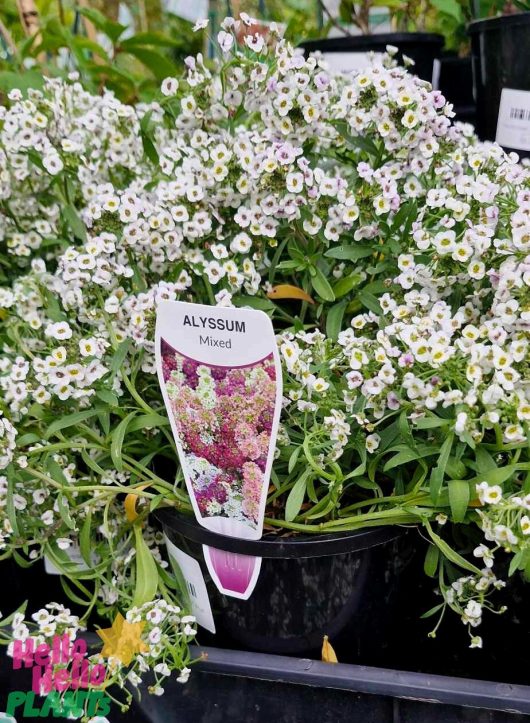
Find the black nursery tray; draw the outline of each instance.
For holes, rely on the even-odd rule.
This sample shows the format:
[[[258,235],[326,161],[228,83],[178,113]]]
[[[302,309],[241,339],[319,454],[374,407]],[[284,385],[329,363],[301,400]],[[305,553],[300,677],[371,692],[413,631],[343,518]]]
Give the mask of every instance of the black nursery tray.
[[[145,697],[140,707],[146,723],[215,723],[223,721],[234,723],[269,723],[274,720],[283,723],[358,721],[365,723],[460,723],[471,721],[478,723],[513,723],[530,720],[530,686],[515,685],[346,664],[329,664],[312,660],[213,648],[201,648],[208,659],[195,665],[187,685],[167,684],[165,696],[155,700]]]

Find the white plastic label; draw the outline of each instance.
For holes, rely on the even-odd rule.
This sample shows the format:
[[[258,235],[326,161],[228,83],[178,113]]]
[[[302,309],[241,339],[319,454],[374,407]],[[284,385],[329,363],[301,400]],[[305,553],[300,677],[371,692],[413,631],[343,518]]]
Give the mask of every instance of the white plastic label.
[[[163,301],[158,305],[155,344],[158,376],[185,481],[197,520],[204,527],[218,534],[257,541],[262,534],[266,500],[275,448],[282,400],[282,372],[274,331],[270,319],[264,312],[251,309],[217,307],[173,301]],[[258,579],[262,559],[205,548],[205,559],[212,578],[221,593],[242,599],[249,599]]]
[[[215,635],[216,630],[208,594],[206,586],[199,563],[189,555],[178,548],[165,536],[165,540],[170,558],[173,565],[178,565],[186,587],[190,603],[191,611],[200,625]]]
[[[496,139],[497,143],[507,148],[524,151],[530,151],[530,91],[519,90],[504,88],[502,92],[497,124]]]

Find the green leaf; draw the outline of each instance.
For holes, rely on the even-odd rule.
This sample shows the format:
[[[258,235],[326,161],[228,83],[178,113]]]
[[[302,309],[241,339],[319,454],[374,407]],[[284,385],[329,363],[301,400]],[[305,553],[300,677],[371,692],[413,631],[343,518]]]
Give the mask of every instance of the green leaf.
[[[117,395],[113,392],[107,389],[101,389],[96,392],[96,396],[104,402],[109,405],[113,407],[118,406],[119,402]]]
[[[440,603],[429,610],[420,616],[420,619],[426,619],[433,616],[434,615],[444,607],[445,603]]]
[[[339,120],[332,124],[348,144],[353,147],[362,150],[371,155],[375,156],[379,156],[379,150],[373,141],[366,137],[362,136],[353,136],[346,121]]]
[[[310,277],[312,286],[318,295],[324,300],[330,302],[335,301],[335,295],[331,286],[322,271],[317,267],[312,267],[313,272]]]
[[[152,512],[160,506],[166,499],[166,495],[164,494],[159,494],[151,500],[149,507],[149,511]]]
[[[110,20],[102,13],[95,9],[91,8],[78,7],[77,11],[82,15],[92,21],[92,23],[115,43],[127,29],[127,26],[121,24]]]
[[[404,446],[398,453],[387,461],[384,467],[385,472],[408,463],[419,459],[437,454],[437,450],[428,446],[424,446],[416,448],[415,449]],[[388,451],[394,451],[393,449]]]
[[[133,607],[142,605],[154,599],[158,588],[158,575],[157,566],[152,554],[145,541],[142,534],[141,523],[137,522],[134,526],[134,531],[136,554],[136,577],[134,594],[132,604]]]
[[[28,604],[28,601],[26,601],[21,605],[13,612],[9,615],[5,617],[0,618],[0,627],[5,627],[12,624],[14,618],[17,613],[24,614]]]
[[[140,46],[128,46],[126,52],[135,57],[150,70],[159,83],[167,77],[175,75],[177,71],[175,65],[166,57],[160,53]]]
[[[110,366],[111,376],[115,375],[121,367],[127,355],[132,343],[132,339],[129,337],[120,343],[112,359]]]
[[[79,539],[79,543],[81,555],[85,563],[90,567],[92,567],[91,555],[92,549],[91,539],[92,517],[92,512],[89,510],[81,528]]]
[[[341,245],[343,246],[334,247],[328,250],[323,256],[341,260],[356,260],[370,256],[374,253],[373,248],[364,246],[346,245]]]
[[[454,522],[463,522],[465,517],[470,497],[470,492],[468,480],[450,480],[448,484],[449,499]]]
[[[352,273],[339,279],[333,286],[333,291],[336,298],[339,298],[352,291],[352,289],[364,280],[365,276],[364,274],[358,272],[356,273]]]
[[[264,311],[272,311],[276,308],[274,303],[270,300],[257,296],[242,296],[238,297],[234,297],[232,301],[236,307],[242,308],[247,307]]]
[[[305,496],[308,476],[311,474],[311,470],[309,469],[302,474],[291,489],[287,498],[285,510],[285,519],[289,522],[294,520],[299,513]]]
[[[27,433],[17,438],[17,448],[21,449],[26,446],[41,441],[42,437],[40,435],[33,433]]]
[[[49,439],[53,434],[69,427],[74,426],[94,416],[98,413],[99,409],[92,409],[88,410],[84,410],[67,415],[51,423],[48,428],[45,434],[45,439]]]
[[[475,453],[477,472],[480,476],[486,474],[492,470],[498,468],[493,458],[485,448],[481,446],[478,446]]]
[[[89,455],[85,449],[81,449],[81,456],[84,462],[88,468],[93,470],[98,476],[105,476],[106,474],[105,470],[99,466],[95,460]]]
[[[71,515],[70,512],[68,501],[65,495],[59,494],[57,498],[59,512],[62,519],[69,529],[74,530],[76,529],[76,524]]]
[[[65,476],[63,471],[59,464],[54,460],[52,456],[49,456],[46,463],[46,467],[48,472],[53,480],[60,484],[64,487],[68,488],[70,484]]]
[[[454,439],[454,434],[450,433],[446,438],[440,449],[437,466],[432,470],[430,480],[430,496],[435,505],[438,501],[439,495],[441,490],[446,469]]]
[[[144,152],[146,156],[155,166],[159,166],[159,155],[155,145],[152,140],[146,132],[141,131],[141,138]]]
[[[6,507],[7,516],[13,530],[14,535],[18,537],[19,535],[19,531],[17,521],[16,510],[13,497],[14,493],[14,469],[11,463],[6,470],[8,482],[7,488]]]
[[[429,429],[447,426],[449,427],[450,421],[433,415],[428,416],[419,418],[414,421],[414,424],[417,429]]]
[[[330,308],[327,314],[326,323],[326,334],[331,340],[336,341],[341,330],[342,326],[342,322],[348,302],[346,301],[341,301]]]
[[[122,448],[126,431],[131,421],[136,415],[136,411],[132,411],[126,416],[115,429],[111,436],[111,457],[116,468],[119,472],[123,471]]]
[[[100,44],[83,36],[77,35],[70,39],[69,45],[75,54],[78,61],[82,63],[88,60],[86,51],[101,58],[106,62],[110,62],[109,56],[105,49]]]
[[[125,50],[128,48],[140,45],[170,47],[179,47],[182,42],[160,32],[151,32],[140,32],[124,40],[120,43],[120,47]]]
[[[433,544],[429,544],[426,554],[424,564],[424,571],[426,575],[432,578],[435,577],[437,571],[440,552],[439,548]]]
[[[170,423],[167,417],[154,412],[153,413],[141,415],[131,422],[127,431],[132,432],[143,429],[150,429],[160,427],[168,426]]]
[[[365,290],[361,290],[357,297],[362,304],[364,306],[371,311],[378,315],[382,315],[382,310],[378,300],[376,296],[369,292]]]
[[[87,234],[85,225],[78,214],[78,212],[72,204],[69,204],[62,208],[62,214],[64,219],[71,229],[74,235],[83,242],[86,242],[87,238]]]
[[[302,447],[298,446],[290,456],[288,464],[288,473],[291,474],[294,469],[295,468],[301,451],[302,451]]]
[[[441,13],[448,15],[452,18],[459,23],[464,22],[464,18],[461,7],[457,1],[458,0],[432,0],[432,5]]]
[[[515,475],[519,468],[518,464],[513,464],[500,468],[496,468],[488,470],[474,478],[474,482],[478,483],[485,481],[490,485],[499,485],[506,481]]]
[[[476,566],[469,562],[463,557],[449,546],[446,542],[435,533],[433,531],[429,523],[427,521],[425,524],[431,538],[442,554],[450,561],[459,567],[475,574],[480,575],[480,571]]]

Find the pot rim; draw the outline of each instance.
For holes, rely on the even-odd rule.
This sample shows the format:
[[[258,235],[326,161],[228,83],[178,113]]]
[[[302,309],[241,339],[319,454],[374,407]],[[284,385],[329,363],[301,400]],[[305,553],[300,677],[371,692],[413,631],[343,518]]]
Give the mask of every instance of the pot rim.
[[[269,534],[258,540],[250,540],[232,537],[213,532],[200,525],[194,517],[188,516],[169,508],[158,508],[153,513],[170,537],[179,534],[190,541],[230,552],[257,557],[286,559],[330,556],[361,551],[390,542],[402,536],[409,528],[394,526],[381,526],[345,532],[319,535],[298,535],[294,537],[281,537]]]
[[[522,12],[511,15],[503,15],[496,17],[477,20],[473,21],[468,25],[467,30],[468,34],[472,34],[505,28],[517,25],[530,25],[530,12]]]
[[[423,32],[399,32],[395,33],[377,33],[369,35],[357,35],[322,38],[303,41],[299,43],[299,47],[303,48],[306,52],[313,52],[320,49],[324,52],[336,52],[347,51],[349,46],[363,48],[372,45],[398,45],[401,43],[414,43],[443,46],[444,40],[443,36],[437,33]]]

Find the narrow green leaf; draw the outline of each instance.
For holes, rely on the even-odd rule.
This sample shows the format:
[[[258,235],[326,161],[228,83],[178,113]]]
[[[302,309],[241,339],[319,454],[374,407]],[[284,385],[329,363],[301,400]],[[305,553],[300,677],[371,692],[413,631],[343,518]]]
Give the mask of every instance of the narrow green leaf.
[[[434,615],[443,608],[445,603],[440,603],[421,615],[419,619],[426,619],[433,616]]]
[[[125,359],[132,344],[132,339],[129,337],[120,343],[112,359],[110,367],[111,375],[114,376],[121,367]]]
[[[469,502],[470,494],[469,484],[467,480],[450,480],[448,484],[449,499],[454,522],[463,522]]]
[[[83,460],[87,467],[95,472],[99,476],[105,476],[106,474],[105,470],[99,465],[97,463],[88,453],[85,449],[81,449],[81,456]]]
[[[134,526],[134,531],[136,554],[136,574],[135,587],[132,606],[140,606],[154,599],[158,588],[158,575],[157,566],[152,554],[145,541],[142,534],[141,523],[137,522]]]
[[[310,276],[312,285],[317,294],[324,300],[330,302],[335,301],[335,296],[332,288],[322,271],[317,267],[312,267],[315,273]]]
[[[62,208],[62,213],[65,220],[70,227],[75,236],[83,242],[86,242],[87,238],[86,226],[81,219],[76,209],[71,203]]]
[[[302,447],[298,446],[290,456],[288,464],[288,472],[290,475],[296,466]]]
[[[454,550],[441,538],[435,533],[433,531],[429,523],[426,521],[426,527],[431,538],[440,551],[445,557],[456,565],[474,574],[480,575],[481,573],[479,569]]]
[[[176,66],[165,56],[160,53],[142,46],[135,46],[129,45],[126,50],[127,53],[134,56],[144,65],[149,69],[159,83],[169,76],[175,75],[177,71]]]
[[[13,497],[14,493],[14,483],[15,475],[13,465],[11,464],[7,466],[6,472],[8,480],[6,502],[6,509],[7,515],[15,536],[19,537],[19,531],[17,521],[16,510]]]
[[[374,252],[373,248],[365,246],[345,245],[340,245],[342,246],[333,247],[326,252],[323,256],[341,260],[356,260],[367,257],[373,254]]]
[[[382,315],[382,310],[378,300],[376,296],[371,293],[361,289],[357,297],[361,304],[371,311],[378,315]]]
[[[45,438],[49,439],[53,434],[69,427],[74,426],[94,416],[98,413],[99,409],[92,409],[90,410],[82,410],[58,419],[50,424],[45,434]]]
[[[450,433],[446,438],[440,449],[437,466],[431,471],[430,486],[430,495],[433,503],[437,503],[442,486],[448,461],[451,451],[454,439],[454,434]]]
[[[76,529],[76,524],[71,515],[70,512],[68,501],[65,495],[59,494],[57,498],[59,512],[62,519],[69,529],[74,530]]]
[[[306,493],[307,477],[311,474],[311,470],[306,470],[298,479],[291,489],[287,498],[285,510],[285,519],[289,522],[294,520],[299,513]]]
[[[113,407],[118,405],[119,403],[117,395],[113,392],[107,389],[101,389],[96,392],[96,396],[104,402],[109,405]]]
[[[136,411],[132,411],[126,416],[115,429],[111,436],[111,457],[115,466],[118,471],[123,471],[122,448],[126,431],[131,421],[136,415]]]
[[[130,423],[128,431],[131,432],[146,428],[150,429],[160,427],[168,426],[170,423],[168,418],[157,413],[154,412],[149,414],[140,415]]]
[[[450,420],[443,419],[439,417],[433,415],[431,416],[421,417],[415,420],[414,424],[417,429],[429,429],[447,426],[450,424]]]
[[[341,330],[342,326],[342,322],[348,302],[346,300],[333,305],[328,311],[326,321],[326,335],[334,341],[336,341]]]
[[[365,279],[365,275],[361,273],[352,273],[339,279],[332,288],[336,298],[339,298],[351,292],[353,288],[363,281]]]
[[[435,577],[437,571],[440,552],[439,548],[433,544],[429,544],[426,554],[424,564],[424,570],[426,575],[432,578]]]
[[[92,512],[89,510],[81,528],[79,539],[79,543],[81,555],[85,563],[90,567],[92,567],[91,555],[92,549],[91,539],[92,517]]]

